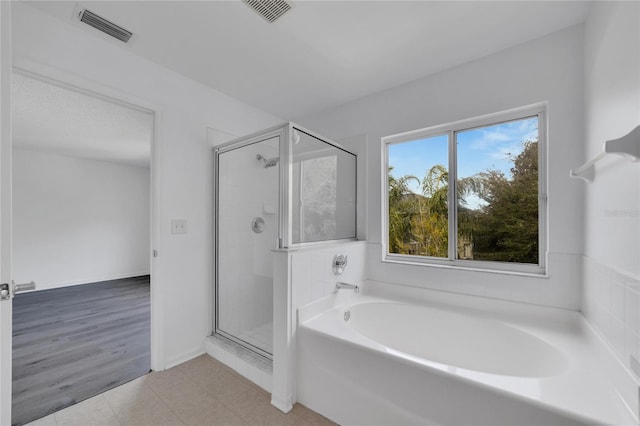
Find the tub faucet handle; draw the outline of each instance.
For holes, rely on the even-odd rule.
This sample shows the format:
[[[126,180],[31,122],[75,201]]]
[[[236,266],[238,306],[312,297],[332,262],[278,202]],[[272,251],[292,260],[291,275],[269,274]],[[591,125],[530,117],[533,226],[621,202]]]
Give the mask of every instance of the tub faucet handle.
[[[336,254],[333,261],[333,271],[335,275],[339,275],[343,273],[348,261],[347,255],[340,254]]]

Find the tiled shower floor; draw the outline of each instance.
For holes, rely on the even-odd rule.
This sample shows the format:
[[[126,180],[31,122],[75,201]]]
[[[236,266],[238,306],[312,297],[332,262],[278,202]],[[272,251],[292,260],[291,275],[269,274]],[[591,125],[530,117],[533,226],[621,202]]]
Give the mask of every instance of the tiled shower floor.
[[[270,395],[232,370],[207,355],[203,355],[164,372],[154,372],[29,424],[30,426],[53,425],[240,425],[335,425],[331,421],[299,404],[287,415],[270,405]]]
[[[269,322],[255,328],[239,333],[238,338],[242,340],[246,341],[260,348],[269,353],[273,353],[273,323]]]

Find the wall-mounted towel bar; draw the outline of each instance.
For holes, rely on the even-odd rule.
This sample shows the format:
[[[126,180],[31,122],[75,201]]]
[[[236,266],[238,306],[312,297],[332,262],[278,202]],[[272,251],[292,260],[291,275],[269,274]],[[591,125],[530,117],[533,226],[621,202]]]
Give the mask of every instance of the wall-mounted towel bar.
[[[604,145],[603,151],[598,154],[583,165],[577,168],[570,170],[570,177],[574,178],[578,178],[588,182],[594,181],[594,172],[593,165],[608,154],[611,153],[623,155],[630,158],[634,161],[640,160],[640,124],[628,134],[620,138],[612,140],[606,141]]]

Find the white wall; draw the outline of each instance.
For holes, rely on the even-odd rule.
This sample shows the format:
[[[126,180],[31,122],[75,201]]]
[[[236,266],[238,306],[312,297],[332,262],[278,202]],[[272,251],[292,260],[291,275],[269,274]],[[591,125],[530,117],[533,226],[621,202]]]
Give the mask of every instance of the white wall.
[[[624,365],[631,368],[631,355],[640,360],[640,164],[611,154],[595,165],[595,178],[592,183],[576,182],[585,188],[585,242],[583,311],[588,320],[605,336]],[[595,4],[585,25],[585,81],[586,157],[590,158],[601,151],[604,142],[624,135],[640,124],[640,2],[600,2]],[[636,378],[640,378],[640,370],[635,368]]]
[[[213,199],[212,172],[213,156],[206,137],[206,127],[218,129],[230,134],[243,135],[281,123],[280,119],[242,103],[232,98],[135,55],[119,42],[106,40],[34,9],[24,2],[13,2],[13,65],[29,69],[150,108],[157,111],[152,178],[158,225],[158,237],[154,248],[159,249],[159,256],[152,267],[152,295],[155,317],[159,320],[155,343],[164,353],[165,359],[154,360],[154,369],[174,365],[204,351],[204,338],[212,331],[207,312],[211,304],[212,268],[212,231]],[[172,218],[188,220],[188,235],[170,234],[170,222]]]
[[[145,168],[24,150],[14,148],[13,163],[13,278],[17,282],[36,281],[39,290],[149,274],[150,251],[150,170]]]
[[[583,158],[583,27],[576,26],[417,81],[367,97],[335,109],[296,120],[303,125],[336,140],[352,135],[366,134],[368,139],[367,156],[367,235],[370,242],[368,269],[369,279],[526,302],[575,309],[580,307],[580,254],[582,250],[582,187],[569,179],[567,172]],[[548,278],[519,276],[385,263],[381,262],[381,186],[383,182],[381,160],[381,137],[532,104],[538,102],[548,102],[549,235]]]

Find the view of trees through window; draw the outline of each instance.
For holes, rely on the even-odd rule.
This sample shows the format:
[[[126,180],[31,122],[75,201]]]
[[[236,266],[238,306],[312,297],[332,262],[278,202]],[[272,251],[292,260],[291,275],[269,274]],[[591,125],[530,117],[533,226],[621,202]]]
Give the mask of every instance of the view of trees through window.
[[[454,131],[439,135],[388,145],[388,253],[451,259],[508,262],[539,264],[538,153],[538,116],[466,130]],[[457,233],[455,254],[449,254],[449,220],[456,224]],[[451,143],[455,149],[455,176],[450,176],[449,163],[449,147]],[[450,185],[455,185],[455,205],[450,205],[448,195]]]

